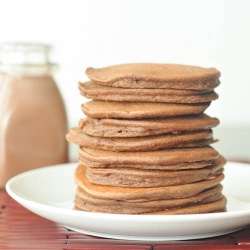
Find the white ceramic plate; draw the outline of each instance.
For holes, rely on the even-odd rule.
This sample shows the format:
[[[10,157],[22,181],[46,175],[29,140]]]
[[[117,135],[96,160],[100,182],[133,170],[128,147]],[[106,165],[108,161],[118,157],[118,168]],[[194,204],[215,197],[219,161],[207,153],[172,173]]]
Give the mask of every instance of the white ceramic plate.
[[[73,173],[78,163],[64,164],[42,168],[35,170],[29,171],[14,177],[8,182],[6,188],[9,195],[22,205],[33,212],[43,217],[66,226],[77,231],[91,235],[110,238],[136,240],[156,241],[193,239],[210,237],[229,233],[250,224],[250,165],[228,162],[225,168],[225,173],[226,177],[223,182],[224,188],[224,193],[227,197],[228,201],[228,212],[220,213],[189,215],[128,215],[97,213],[78,211],[72,210],[76,187],[73,181]]]

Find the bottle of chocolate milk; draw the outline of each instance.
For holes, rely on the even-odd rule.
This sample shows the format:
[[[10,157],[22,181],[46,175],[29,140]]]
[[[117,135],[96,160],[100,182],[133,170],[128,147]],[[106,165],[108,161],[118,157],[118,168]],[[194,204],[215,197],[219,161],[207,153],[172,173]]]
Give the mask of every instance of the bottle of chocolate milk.
[[[51,50],[50,46],[42,44],[27,44],[9,43],[0,45],[0,188],[4,188],[7,181],[15,175],[23,172],[29,170],[44,166],[64,163],[68,161],[68,154],[67,143],[65,139],[65,135],[67,131],[67,119],[63,101],[53,76],[56,65],[51,63],[49,57]]]

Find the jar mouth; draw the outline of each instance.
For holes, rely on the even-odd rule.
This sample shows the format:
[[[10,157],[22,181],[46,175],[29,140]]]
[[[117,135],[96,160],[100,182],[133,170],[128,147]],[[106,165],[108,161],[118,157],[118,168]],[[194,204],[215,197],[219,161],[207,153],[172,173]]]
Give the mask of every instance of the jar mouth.
[[[19,74],[17,73],[38,74],[49,74],[55,72],[53,71],[59,66],[55,63],[51,63],[50,58],[50,54],[52,50],[52,46],[48,44],[39,43],[17,42],[9,42],[0,44],[0,73],[12,73]]]
[[[49,54],[52,50],[52,46],[48,44],[38,43],[19,42],[7,42],[5,43],[0,43],[0,58],[6,54],[15,54],[20,53],[28,55],[32,53],[33,54],[38,54],[42,53],[46,55],[50,55]]]
[[[58,68],[58,66],[59,65],[50,63],[46,64],[1,64],[0,62],[0,74],[6,74],[21,75],[25,74],[30,75],[49,75],[53,74]]]

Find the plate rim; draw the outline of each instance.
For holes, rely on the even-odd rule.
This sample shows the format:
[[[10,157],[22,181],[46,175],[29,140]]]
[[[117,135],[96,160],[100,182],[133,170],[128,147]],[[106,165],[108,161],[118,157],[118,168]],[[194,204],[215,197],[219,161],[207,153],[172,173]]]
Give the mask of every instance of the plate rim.
[[[186,223],[191,222],[195,220],[199,220],[200,222],[204,222],[217,219],[224,220],[230,217],[231,219],[242,218],[248,216],[250,217],[250,209],[246,209],[234,211],[229,211],[221,213],[190,214],[178,215],[145,215],[123,214],[102,213],[98,212],[79,211],[68,208],[63,207],[59,207],[27,199],[21,196],[11,189],[12,185],[21,178],[21,179],[28,175],[36,174],[41,171],[45,171],[49,168],[60,168],[63,166],[68,169],[68,168],[72,168],[72,172],[78,163],[76,162],[69,163],[47,166],[25,172],[15,176],[8,181],[6,185],[6,190],[9,195],[15,200],[23,206],[30,210],[34,213],[37,213],[26,207],[32,207],[40,209],[47,211],[60,213],[62,215],[76,216],[82,219],[86,218],[91,219],[100,219],[107,220],[111,218],[114,219],[114,217],[119,218],[119,221],[125,221],[130,220],[134,222],[144,222],[148,223],[152,222],[171,223]],[[164,237],[164,239],[160,239],[163,237],[149,237],[147,236],[142,238],[145,240],[156,240],[154,239],[161,240],[178,239],[178,237]],[[233,165],[240,165],[244,167],[250,167],[250,164],[234,162],[229,162],[226,164]],[[245,226],[244,224],[236,229],[230,230],[229,229],[228,233],[236,231]],[[122,236],[118,239],[129,239],[129,237]],[[199,236],[194,238],[205,238],[200,235]],[[76,230],[78,229],[70,226],[68,226]],[[97,232],[92,232],[91,236],[92,235]],[[250,224],[250,220],[246,224]],[[100,234],[105,237],[105,234]],[[87,232],[90,230],[83,230]],[[82,231],[79,228],[78,231]],[[211,236],[205,236],[208,237],[213,237]],[[218,234],[212,235],[214,236]]]

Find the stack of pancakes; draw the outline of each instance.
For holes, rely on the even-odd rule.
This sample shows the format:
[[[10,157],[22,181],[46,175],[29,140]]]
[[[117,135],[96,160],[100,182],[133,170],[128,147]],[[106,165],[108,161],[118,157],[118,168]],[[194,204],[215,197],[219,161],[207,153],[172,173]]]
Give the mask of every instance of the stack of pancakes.
[[[82,104],[82,110],[87,117],[79,121],[79,126],[71,129],[66,136],[67,140],[79,145],[79,165],[75,172],[75,181],[78,186],[75,199],[75,209],[96,212],[137,214],[183,214],[216,212],[225,211],[226,200],[222,193],[223,167],[226,161],[210,144],[214,142],[212,128],[219,124],[219,120],[203,113],[209,106],[212,101],[219,97],[213,90],[220,84],[220,72],[214,68],[204,68],[192,66],[167,64],[126,64],[97,69],[89,68],[85,71],[91,81],[79,84],[79,88],[82,95],[92,100]]]

